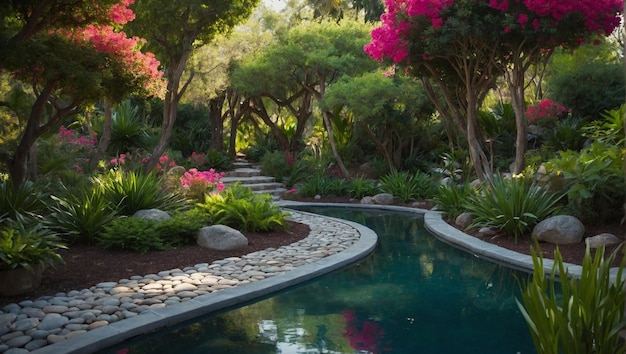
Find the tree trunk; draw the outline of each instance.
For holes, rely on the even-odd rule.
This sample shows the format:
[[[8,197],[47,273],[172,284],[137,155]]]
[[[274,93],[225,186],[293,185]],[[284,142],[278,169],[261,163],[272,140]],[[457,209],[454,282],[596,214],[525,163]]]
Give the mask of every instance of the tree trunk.
[[[514,167],[511,172],[514,174],[518,174],[522,172],[524,168],[524,164],[525,154],[527,150],[527,120],[525,114],[524,89],[524,70],[520,67],[521,63],[515,63],[512,69],[506,73],[507,82],[509,87],[511,97],[511,101],[515,116],[516,128],[516,151]]]
[[[112,134],[112,105],[109,100],[105,98],[103,103],[104,105],[104,123],[102,135],[100,138],[95,156],[93,158],[90,163],[90,167],[92,170],[96,168],[100,160],[102,160],[106,154],[106,152],[110,143]]]
[[[322,115],[325,127],[327,131],[332,152],[336,162],[339,168],[343,178],[349,179],[350,177],[349,172],[345,166],[339,154],[337,149],[331,122],[328,116],[328,112],[326,110],[322,110]],[[319,75],[320,79],[320,86],[318,99],[321,100],[325,97],[325,88],[326,84],[324,75]]]
[[[144,167],[144,172],[147,173],[151,171],[164,153],[168,146],[173,132],[174,125],[176,121],[178,105],[182,96],[193,78],[193,75],[186,81],[182,88],[180,88],[180,80],[190,54],[191,48],[189,51],[182,54],[178,62],[172,59],[171,65],[167,70],[167,80],[168,78],[167,90],[164,101],[163,117],[161,130],[159,140],[153,150],[150,158]]]
[[[492,181],[492,168],[482,146],[479,137],[479,126],[477,116],[477,106],[474,99],[471,94],[468,94],[467,125],[467,137],[471,161],[478,178],[482,181]]]
[[[211,131],[211,138],[209,148],[210,151],[215,151],[222,152],[224,149],[224,120],[222,114],[224,103],[226,96],[225,92],[222,92],[216,97],[209,100],[209,115]]]

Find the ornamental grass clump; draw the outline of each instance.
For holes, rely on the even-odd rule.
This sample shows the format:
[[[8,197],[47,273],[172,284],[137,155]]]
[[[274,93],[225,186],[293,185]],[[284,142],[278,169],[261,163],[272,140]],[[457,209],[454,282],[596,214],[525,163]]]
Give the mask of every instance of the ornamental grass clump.
[[[622,249],[618,247],[606,260],[604,247],[597,249],[593,257],[588,245],[584,256],[580,278],[570,277],[558,248],[554,251],[554,260],[550,274],[546,276],[539,246],[537,245],[531,250],[534,268],[532,279],[521,284],[521,301],[516,299],[517,304],[528,326],[537,352],[542,354],[575,353],[585,354],[624,353],[626,348],[620,334],[626,327],[624,319],[624,307],[626,303],[626,291],[623,278],[624,258]],[[617,256],[622,259],[612,279],[612,266]]]
[[[470,227],[492,227],[502,230],[508,235],[515,237],[516,242],[518,237],[529,233],[536,224],[545,219],[558,213],[560,209],[558,203],[563,195],[552,193],[547,189],[536,184],[531,180],[523,177],[507,178],[500,176],[495,176],[492,183],[482,185],[478,192],[470,195],[464,208],[474,215],[474,220]]]
[[[440,185],[437,193],[433,198],[434,201],[438,210],[446,213],[447,217],[452,220],[456,219],[461,214],[466,211],[466,204],[468,203],[468,199],[476,192],[468,183],[463,183],[465,184]]]

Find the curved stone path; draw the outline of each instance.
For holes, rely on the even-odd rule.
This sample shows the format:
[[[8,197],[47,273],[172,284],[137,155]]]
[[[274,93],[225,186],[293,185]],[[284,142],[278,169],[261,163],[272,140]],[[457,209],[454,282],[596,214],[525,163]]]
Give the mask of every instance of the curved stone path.
[[[345,221],[297,211],[290,211],[292,220],[308,224],[311,230],[307,238],[287,246],[255,252],[244,256],[215,261],[211,264],[204,263],[181,269],[174,269],[118,281],[101,283],[87,289],[73,291],[7,305],[0,312],[0,353],[6,354],[29,353],[89,353],[102,349],[131,337],[198,316],[288,287],[339,268],[356,261],[373,251],[377,240],[373,231],[361,225]]]

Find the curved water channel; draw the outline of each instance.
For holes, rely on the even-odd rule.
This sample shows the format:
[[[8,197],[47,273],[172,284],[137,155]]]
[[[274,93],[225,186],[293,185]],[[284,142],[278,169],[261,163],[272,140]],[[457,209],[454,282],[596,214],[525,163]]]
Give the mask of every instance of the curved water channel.
[[[535,353],[527,327],[515,303],[519,291],[518,280],[528,275],[479,258],[437,240],[424,229],[421,216],[410,213],[372,209],[306,207],[298,209],[358,222],[374,230],[380,239],[375,252],[356,264],[271,296],[145,336],[122,343],[101,353],[372,353]]]

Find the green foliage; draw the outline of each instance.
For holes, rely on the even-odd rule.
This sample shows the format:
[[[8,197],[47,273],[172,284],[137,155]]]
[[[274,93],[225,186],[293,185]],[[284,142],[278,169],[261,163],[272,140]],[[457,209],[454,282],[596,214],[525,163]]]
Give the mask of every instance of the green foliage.
[[[625,137],[624,129],[626,109],[626,105],[622,104],[618,109],[612,109],[601,114],[601,119],[593,122],[589,125],[583,128],[584,136],[595,141],[610,144],[619,145],[623,145]]]
[[[272,151],[264,154],[260,161],[261,174],[275,177],[277,181],[284,181],[285,177],[290,175],[292,168],[295,161],[287,161],[287,153],[279,151]]]
[[[123,217],[115,220],[108,224],[98,238],[98,244],[105,248],[110,248],[128,250],[141,253],[156,250],[164,250],[168,248],[161,236],[157,231],[157,222],[146,219],[131,217]]]
[[[216,171],[224,171],[230,169],[231,164],[230,159],[226,153],[213,150],[209,150],[206,155],[207,163],[209,168],[213,168]]]
[[[624,71],[622,63],[608,63],[598,60],[593,60],[577,66],[564,73],[554,75],[548,78],[548,86],[553,100],[561,103],[571,110],[573,115],[580,118],[589,117],[593,119],[599,118],[601,113],[607,110],[616,109],[624,102],[625,93],[624,88]]]
[[[353,178],[348,181],[347,192],[351,198],[360,199],[366,196],[372,196],[380,192],[377,182],[374,180],[362,178]]]
[[[509,103],[498,102],[497,104],[487,110],[482,110],[478,112],[478,116],[479,126],[487,143],[487,146],[494,158],[494,162],[511,159],[515,156],[515,145],[516,137],[515,114],[512,105]]]
[[[349,187],[344,179],[336,177],[332,177],[321,174],[315,174],[306,179],[301,185],[298,190],[299,194],[306,197],[312,197],[316,195],[325,196],[331,195],[338,196],[346,195],[347,191]]]
[[[475,192],[467,182],[463,184],[440,185],[437,193],[434,195],[433,200],[436,204],[437,210],[445,212],[450,219],[455,219],[461,214],[466,211],[466,205],[471,195],[475,193]]]
[[[102,189],[90,187],[85,187],[74,191],[66,189],[64,194],[58,197],[53,195],[52,198],[56,203],[56,205],[51,205],[51,214],[45,220],[48,226],[68,236],[79,240],[88,244],[95,244],[96,238],[99,233],[103,231],[106,225],[116,218],[116,212],[111,208],[115,206],[109,203]]]
[[[138,108],[132,104],[130,100],[125,100],[116,107],[112,117],[112,123],[111,138],[108,149],[109,152],[115,155],[126,153],[139,149],[144,149],[149,148],[148,143],[149,139],[147,131],[147,126],[142,122],[138,113]]]
[[[40,217],[47,207],[46,201],[49,196],[44,190],[43,186],[27,181],[21,184],[17,190],[14,190],[11,182],[7,177],[3,180],[0,180],[0,215],[6,214],[8,218],[22,223],[26,223],[34,218]]]
[[[380,184],[383,191],[391,194],[397,199],[403,202],[407,202],[413,200],[420,200],[431,198],[434,194],[435,186],[434,182],[430,176],[424,173],[418,172],[412,175],[405,171],[400,171],[394,170],[380,179]]]
[[[559,250],[555,250],[550,276],[546,278],[541,252],[537,244],[532,250],[532,256],[534,268],[532,280],[522,283],[522,302],[516,299],[517,304],[528,325],[537,352],[547,354],[570,353],[593,353],[597,354],[610,353],[624,353],[625,347],[620,333],[626,326],[624,319],[624,307],[626,303],[626,291],[622,277],[624,265],[623,253],[619,248],[605,260],[603,248],[598,248],[593,259],[588,246],[584,257],[580,279],[570,277]],[[616,257],[623,257],[614,279],[612,275],[611,266]],[[559,283],[562,294],[557,293]]]
[[[255,194],[250,188],[241,186],[240,184],[235,184],[230,186],[218,194],[206,195],[204,203],[197,204],[197,207],[203,210],[210,216],[212,224],[223,224],[240,230],[243,232],[250,231],[254,232],[259,231],[268,231],[280,227],[284,227],[286,222],[285,218],[289,213],[282,212],[278,206],[272,203],[272,196],[268,194]]]
[[[132,217],[123,217],[116,219],[107,225],[104,230],[98,237],[98,244],[106,248],[123,249],[141,253],[162,250],[181,245],[193,244],[197,233],[200,228],[210,224],[210,217],[204,210],[196,208],[189,210],[175,213],[169,220],[157,221]]]
[[[624,156],[620,147],[595,142],[590,147],[579,152],[571,151],[560,152],[560,156],[545,163],[546,171],[551,177],[550,181],[552,188],[562,190],[567,196],[567,208],[569,212],[578,217],[585,223],[594,224],[617,220],[621,217],[621,208],[624,198],[624,174],[622,167]]]
[[[464,208],[475,216],[471,227],[493,227],[502,230],[508,235],[517,238],[530,232],[537,223],[555,214],[559,211],[558,203],[562,196],[551,192],[546,188],[534,184],[531,180],[524,178],[504,178],[500,176],[495,176],[491,184],[484,184],[478,192],[470,195]]]
[[[39,224],[30,226],[26,226],[19,221],[6,221],[0,224],[0,270],[21,268],[32,269],[37,267],[54,266],[58,263],[62,263],[63,261],[57,250],[61,248],[66,248],[59,237],[48,229]]]
[[[210,146],[212,132],[212,128],[207,119],[210,113],[206,105],[182,104],[178,106],[177,118],[170,145],[170,148],[181,151],[183,155],[188,156],[193,152],[201,152],[208,151]]]
[[[163,187],[164,183],[162,179],[153,173],[145,174],[139,172],[119,170],[110,170],[108,173],[93,177],[93,183],[103,189],[104,195],[109,204],[113,206],[118,215],[132,215],[138,210],[155,208],[168,211],[180,209],[185,207],[186,203],[180,194],[173,191],[166,191]]]
[[[578,150],[582,148],[585,141],[582,130],[582,120],[578,118],[568,115],[565,119],[560,120],[556,123],[555,127],[547,131],[544,137],[544,144],[543,148],[550,151],[555,151]]]

